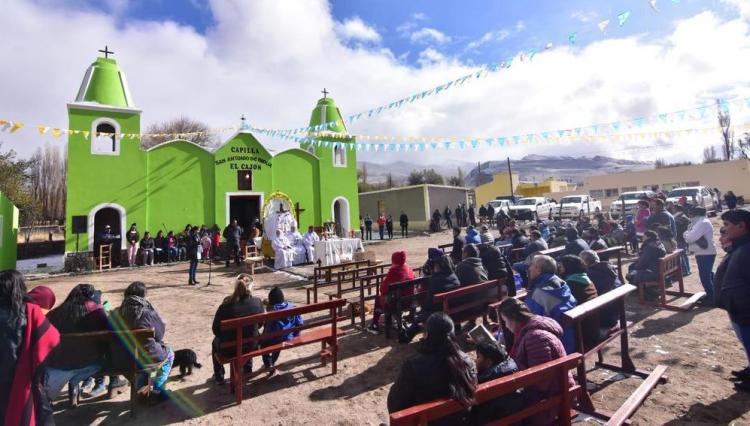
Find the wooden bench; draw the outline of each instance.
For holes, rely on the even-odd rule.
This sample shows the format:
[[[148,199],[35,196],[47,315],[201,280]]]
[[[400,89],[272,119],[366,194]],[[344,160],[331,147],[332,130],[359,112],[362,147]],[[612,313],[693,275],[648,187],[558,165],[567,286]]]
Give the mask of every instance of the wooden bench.
[[[450,243],[446,244],[438,245],[438,249],[442,250],[442,252],[446,255],[450,256],[452,253],[452,251],[453,243]],[[450,251],[446,251],[447,248],[451,248],[451,250]]]
[[[446,292],[435,294],[433,298],[433,304],[442,305],[442,312],[450,316],[455,321],[476,320],[480,315],[483,319],[484,324],[488,324],[487,318],[488,306],[501,298],[503,293],[507,294],[507,288],[505,289],[505,279],[499,279],[466,286]]]
[[[570,425],[573,406],[574,395],[581,389],[579,385],[570,386],[568,379],[570,370],[581,364],[582,354],[575,353],[558,359],[535,366],[525,370],[478,385],[475,394],[476,405],[486,403],[525,387],[549,380],[557,380],[560,384],[558,393],[531,405],[509,416],[500,419],[496,419],[489,425],[499,425],[514,424],[540,413],[554,410],[557,414],[559,425]],[[390,414],[390,426],[397,426],[426,425],[430,422],[464,411],[464,407],[458,402],[449,398],[442,398],[407,408]]]
[[[320,355],[323,366],[330,360],[332,365],[332,374],[337,374],[338,336],[343,335],[343,331],[337,327],[338,318],[335,311],[346,303],[343,299],[318,303],[221,321],[220,327],[221,331],[235,331],[235,340],[220,343],[220,349],[231,349],[235,355],[228,356],[217,354],[217,360],[223,364],[230,363],[230,391],[235,393],[236,403],[241,405],[244,381],[244,367],[250,359],[270,353],[304,345],[321,342],[322,346]],[[317,318],[300,326],[267,334],[243,338],[243,327],[259,326],[268,321],[272,321],[297,315],[301,315],[329,310],[329,317]],[[283,336],[300,331],[299,336],[277,344],[255,349],[249,352],[243,352],[243,345],[257,343],[270,338]],[[314,328],[313,330],[302,331]]]
[[[565,246],[563,245],[564,246],[560,246],[537,252],[536,254],[541,255],[546,255],[556,259],[561,256],[564,255],[565,250]]]
[[[617,261],[617,265],[618,275],[620,282],[624,284],[626,282],[622,271],[622,252],[625,248],[622,246],[615,246],[605,249],[595,251],[601,260],[611,261],[613,256],[616,256]],[[604,257],[604,259],[601,258]]]
[[[639,293],[639,302],[643,305],[657,306],[666,309],[676,311],[686,311],[691,309],[699,299],[705,296],[705,292],[689,293],[685,291],[680,256],[683,250],[677,249],[672,253],[667,255],[659,259],[658,264],[659,267],[657,280],[638,283]],[[645,291],[647,287],[653,287],[657,287],[660,294],[657,302],[648,301],[645,297]],[[666,289],[666,282],[669,278],[678,280],[679,286],[679,291],[669,290]],[[685,297],[688,299],[679,305],[673,305],[667,302],[667,295],[674,296],[676,298]]]
[[[583,355],[583,359],[578,368],[578,384],[586,383],[586,358],[596,354],[598,358],[595,367],[636,376],[646,380],[643,384],[649,384],[646,394],[657,384],[666,382],[667,378],[663,377],[666,367],[660,365],[651,373],[636,369],[629,354],[628,329],[625,307],[625,298],[637,289],[634,285],[625,284],[563,313],[562,321],[565,326],[571,327],[575,330],[576,350]],[[584,321],[593,316],[600,316],[605,310],[617,307],[620,325],[607,330],[596,345],[590,348],[585,347],[584,340]],[[619,337],[620,366],[604,363],[602,351],[608,345]],[[608,417],[610,413],[600,412],[595,409],[588,391],[583,390],[578,401],[584,411]]]
[[[371,265],[370,261],[365,260],[361,261],[355,261],[342,263],[334,265],[320,266],[316,266],[314,269],[314,273],[311,285],[305,287],[307,291],[307,303],[317,302],[317,287],[325,285],[332,282],[334,272],[345,271],[352,269],[356,269]],[[311,294],[314,294],[314,298],[311,298]]]
[[[524,254],[525,250],[525,248],[511,248],[510,252],[510,256],[509,258],[512,264],[513,263],[525,260],[525,258]]]
[[[389,293],[394,294],[394,301],[393,306],[394,310],[384,310],[385,320],[386,323],[385,330],[386,339],[390,337],[390,320],[395,313],[396,321],[399,332],[401,332],[403,320],[402,316],[404,310],[408,310],[415,314],[411,308],[406,309],[402,308],[407,304],[411,305],[415,301],[419,300],[427,294],[426,289],[429,277],[422,277],[411,280],[389,284]],[[410,295],[400,295],[410,290],[414,292]]]
[[[369,265],[340,271],[336,271],[331,274],[331,280],[326,282],[318,282],[304,287],[307,293],[307,299],[308,303],[317,302],[318,298],[318,291],[324,287],[336,286],[335,294],[341,293],[344,284],[351,283],[351,288],[356,288],[357,279],[363,276],[371,275],[384,272],[385,269],[390,267],[390,264],[381,264],[377,265],[371,264]]]
[[[148,363],[148,355],[143,349],[144,345],[149,338],[154,338],[154,329],[136,329],[134,330],[102,331],[79,333],[66,333],[60,335],[61,343],[65,342],[67,347],[77,347],[76,342],[97,342],[113,351],[119,349],[123,350],[120,356],[128,357],[128,365],[124,367],[111,367],[104,370],[101,374],[106,375],[123,375],[130,383],[130,414],[133,419],[136,415],[136,397],[138,390],[136,386],[138,375],[154,370],[162,363]]]

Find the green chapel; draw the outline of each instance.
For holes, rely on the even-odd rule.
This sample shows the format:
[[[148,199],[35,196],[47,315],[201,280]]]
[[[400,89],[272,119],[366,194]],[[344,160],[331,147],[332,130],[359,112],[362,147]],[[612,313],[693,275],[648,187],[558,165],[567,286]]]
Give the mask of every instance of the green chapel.
[[[263,207],[272,194],[284,196],[293,203],[302,233],[310,225],[321,226],[326,222],[335,222],[339,235],[349,235],[350,230],[358,228],[358,206],[356,150],[350,149],[354,139],[328,139],[331,143],[315,144],[307,143],[294,148],[278,151],[270,144],[262,144],[250,130],[243,127],[218,147],[207,149],[186,140],[173,140],[148,149],[142,148],[138,135],[141,131],[141,110],[135,106],[124,74],[114,59],[100,56],[87,69],[75,100],[67,105],[70,129],[67,152],[66,252],[94,250],[96,240],[108,224],[115,234],[124,235],[131,223],[136,223],[140,232],[150,231],[154,236],[158,230],[179,232],[188,224],[218,225],[222,229],[234,218],[247,230],[254,217],[263,220]],[[336,126],[328,127],[331,132],[347,132],[341,114],[333,99],[324,95],[313,109],[309,126],[336,121]],[[123,237],[120,248],[126,248]]]

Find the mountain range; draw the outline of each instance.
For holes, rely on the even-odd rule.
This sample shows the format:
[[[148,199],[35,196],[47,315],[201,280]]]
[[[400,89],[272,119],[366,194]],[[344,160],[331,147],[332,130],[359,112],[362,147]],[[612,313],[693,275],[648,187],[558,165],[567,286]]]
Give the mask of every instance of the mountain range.
[[[582,183],[585,176],[649,169],[654,167],[653,162],[649,162],[620,159],[599,155],[590,157],[552,156],[532,154],[517,160],[511,159],[511,171],[519,173],[521,181],[541,181],[550,177],[575,183]],[[359,162],[358,166],[361,170],[365,165],[367,169],[368,183],[380,183],[385,181],[389,172],[396,184],[403,186],[412,170],[433,169],[446,178],[457,175],[459,166],[465,177],[466,187],[472,187],[491,181],[493,174],[507,171],[507,161],[489,161],[478,164],[464,161],[456,161],[449,163],[429,165],[416,165],[410,162],[398,161],[387,165],[368,162]]]

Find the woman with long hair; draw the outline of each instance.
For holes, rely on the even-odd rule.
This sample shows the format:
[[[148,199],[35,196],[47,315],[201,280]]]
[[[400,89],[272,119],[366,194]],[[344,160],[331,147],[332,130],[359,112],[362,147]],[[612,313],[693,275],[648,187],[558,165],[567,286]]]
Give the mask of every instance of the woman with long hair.
[[[45,370],[45,363],[50,353],[59,342],[59,334],[56,328],[50,324],[39,306],[28,301],[25,281],[22,274],[15,270],[0,271],[0,423],[8,425],[25,425],[44,424],[52,419],[52,408],[41,385]]]
[[[417,353],[406,360],[388,395],[387,405],[390,413],[442,397],[451,397],[467,409],[474,403],[477,379],[475,362],[466,354],[460,350],[455,338],[453,322],[449,316],[441,312],[435,312],[429,316],[425,324],[425,338],[421,343]],[[447,425],[459,423],[466,412],[461,412],[457,417],[451,416],[451,419],[444,419]]]
[[[130,228],[126,235],[127,246],[128,262],[128,266],[132,267],[136,266],[136,256],[138,248],[138,244],[140,240],[140,235],[137,229],[136,223],[132,223]]]
[[[262,313],[265,311],[262,301],[252,295],[253,281],[249,274],[242,273],[237,276],[232,294],[226,298],[218,308],[214,317],[212,328],[214,336],[212,343],[212,355],[214,371],[213,381],[218,384],[223,384],[225,371],[223,365],[217,360],[217,355],[223,353],[220,348],[222,342],[234,341],[237,335],[232,331],[221,331],[221,322],[225,320]],[[258,326],[254,325],[242,328],[243,338],[259,336]],[[258,341],[243,346],[243,352],[248,352],[258,347]],[[252,368],[252,360],[249,360],[245,367],[245,372],[250,372]],[[230,349],[227,355],[233,354]]]
[[[70,342],[63,341],[53,353],[47,371],[45,386],[50,397],[54,399],[60,391],[66,382],[68,385],[68,397],[72,406],[76,406],[81,382],[101,371],[105,362],[106,352],[98,343],[75,340]],[[82,333],[109,329],[105,310],[95,299],[100,298],[93,284],[77,284],[70,292],[62,304],[49,312],[48,319],[61,333]]]

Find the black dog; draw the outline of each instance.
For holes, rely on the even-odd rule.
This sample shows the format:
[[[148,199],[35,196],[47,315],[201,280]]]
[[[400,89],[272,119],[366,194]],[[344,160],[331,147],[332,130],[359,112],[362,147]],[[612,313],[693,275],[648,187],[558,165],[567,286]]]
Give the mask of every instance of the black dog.
[[[188,349],[183,349],[175,351],[174,356],[174,360],[172,368],[173,370],[177,367],[179,367],[180,373],[182,375],[188,375],[192,374],[192,367],[199,368],[203,366],[197,362],[197,357],[196,353],[192,350]]]

